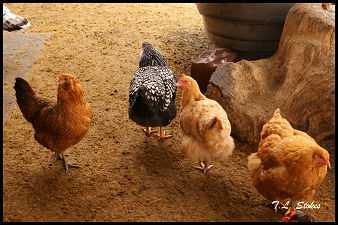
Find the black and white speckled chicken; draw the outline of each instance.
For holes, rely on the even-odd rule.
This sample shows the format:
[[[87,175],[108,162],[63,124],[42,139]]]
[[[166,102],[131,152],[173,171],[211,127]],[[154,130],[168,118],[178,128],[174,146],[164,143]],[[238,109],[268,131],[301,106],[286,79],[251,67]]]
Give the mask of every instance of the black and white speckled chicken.
[[[156,131],[151,130],[152,127],[160,127],[158,136],[162,139],[172,137],[172,135],[166,135],[165,131],[163,127],[168,125],[176,115],[176,105],[175,101],[176,95],[176,79],[173,73],[169,68],[164,58],[151,44],[144,42],[142,46],[141,56],[140,58],[139,67],[130,83],[129,92],[129,107],[128,111],[130,119],[147,129],[143,129],[147,136],[149,136]]]

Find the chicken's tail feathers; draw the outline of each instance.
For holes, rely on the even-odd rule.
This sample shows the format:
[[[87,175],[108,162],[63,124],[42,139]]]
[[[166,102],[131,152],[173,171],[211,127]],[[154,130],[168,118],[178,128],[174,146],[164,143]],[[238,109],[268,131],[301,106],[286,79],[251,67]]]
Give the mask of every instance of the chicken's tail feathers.
[[[281,117],[280,108],[278,108],[274,111],[273,116],[274,117]]]
[[[39,110],[38,104],[38,100],[35,94],[35,93],[27,81],[21,78],[16,78],[14,89],[15,89],[16,100],[19,107],[24,116],[27,121],[32,122],[33,117],[35,113]]]
[[[18,77],[15,80],[15,84],[14,88],[16,92],[16,96],[17,98],[19,97],[20,99],[26,95],[27,95],[34,96],[35,94],[35,93],[27,81],[22,78]],[[25,95],[21,95],[24,94],[26,94]]]
[[[260,166],[261,164],[261,160],[257,155],[257,153],[253,153],[248,156],[248,162],[247,166],[250,173],[252,173],[256,171]]]

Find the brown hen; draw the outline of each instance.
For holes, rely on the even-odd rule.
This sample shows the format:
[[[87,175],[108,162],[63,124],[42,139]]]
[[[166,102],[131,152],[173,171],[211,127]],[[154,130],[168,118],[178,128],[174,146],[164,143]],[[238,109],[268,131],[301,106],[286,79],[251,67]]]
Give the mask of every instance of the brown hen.
[[[35,93],[28,83],[23,78],[16,78],[15,87],[17,103],[26,120],[32,124],[36,134],[34,136],[37,142],[54,152],[57,158],[63,160],[66,173],[69,167],[79,167],[79,165],[67,163],[63,154],[66,149],[73,145],[77,144],[86,134],[90,126],[92,114],[89,104],[85,101],[83,89],[79,81],[71,75],[65,74],[59,76],[58,81],[57,102],[54,103],[38,96]]]
[[[301,131],[292,128],[289,122],[281,116],[279,108],[274,113],[272,118],[263,126],[261,133],[260,141],[257,152],[252,154],[248,158],[248,168],[251,174],[254,186],[256,187],[257,191],[270,201],[300,200],[305,201],[313,199],[316,191],[324,179],[327,173],[327,167],[330,168],[329,155],[328,151],[318,145],[315,140],[305,133]]]

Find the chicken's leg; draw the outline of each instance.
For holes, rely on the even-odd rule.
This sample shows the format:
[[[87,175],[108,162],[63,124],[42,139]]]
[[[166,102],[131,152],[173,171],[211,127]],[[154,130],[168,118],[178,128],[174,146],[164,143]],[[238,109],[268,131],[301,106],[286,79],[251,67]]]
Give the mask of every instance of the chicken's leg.
[[[166,135],[166,133],[164,129],[165,128],[160,127],[158,135],[157,133],[156,136],[157,136],[161,139],[167,139],[172,137],[174,135]]]
[[[149,137],[150,137],[152,133],[156,133],[156,131],[152,130],[151,127],[145,127],[147,128],[143,128],[143,130],[148,138]]]
[[[69,168],[81,168],[80,165],[74,163],[70,164],[72,163],[67,163],[65,158],[62,152],[61,154],[57,153],[57,155],[58,159],[63,160],[64,168],[65,168],[65,172],[67,173]]]
[[[201,161],[200,164],[200,166],[192,166],[195,168],[200,170],[205,174],[214,166],[211,164],[209,165],[205,162]]]
[[[51,161],[55,161],[63,159],[59,156],[59,154],[55,152],[56,153],[51,156]]]

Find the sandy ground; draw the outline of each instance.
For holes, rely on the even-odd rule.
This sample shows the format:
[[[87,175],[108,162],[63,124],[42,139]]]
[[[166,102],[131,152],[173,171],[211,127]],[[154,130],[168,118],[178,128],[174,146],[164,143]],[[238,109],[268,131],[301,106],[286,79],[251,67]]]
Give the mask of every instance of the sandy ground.
[[[46,42],[39,57],[28,72],[26,77],[38,93],[51,99],[56,99],[56,76],[62,72],[72,73],[79,78],[86,91],[88,101],[92,107],[94,115],[92,126],[84,139],[65,153],[70,161],[80,163],[82,168],[72,170],[65,175],[61,162],[52,163],[51,154],[34,140],[32,126],[25,121],[15,103],[9,114],[4,128],[3,153],[3,220],[8,221],[226,221],[243,220],[247,221],[260,220],[269,221],[278,219],[273,211],[263,205],[265,201],[252,186],[246,167],[248,153],[255,151],[255,147],[239,143],[232,157],[224,164],[217,163],[207,177],[191,167],[192,163],[184,158],[179,145],[181,138],[177,118],[167,129],[175,134],[174,138],[161,142],[154,137],[146,138],[138,125],[128,119],[128,89],[130,80],[138,65],[138,59],[141,45],[144,40],[151,42],[165,55],[176,75],[190,71],[190,60],[209,47],[206,35],[203,31],[203,23],[194,4],[13,4],[7,4],[14,12],[26,16],[33,25],[26,33],[51,33],[52,35]],[[309,210],[318,220],[331,221],[335,220],[335,170],[331,170],[315,198],[321,205],[320,210]],[[13,78],[17,75],[13,65],[5,65],[7,76]],[[7,96],[14,95],[10,79],[6,87]],[[177,100],[180,102],[180,91]]]

